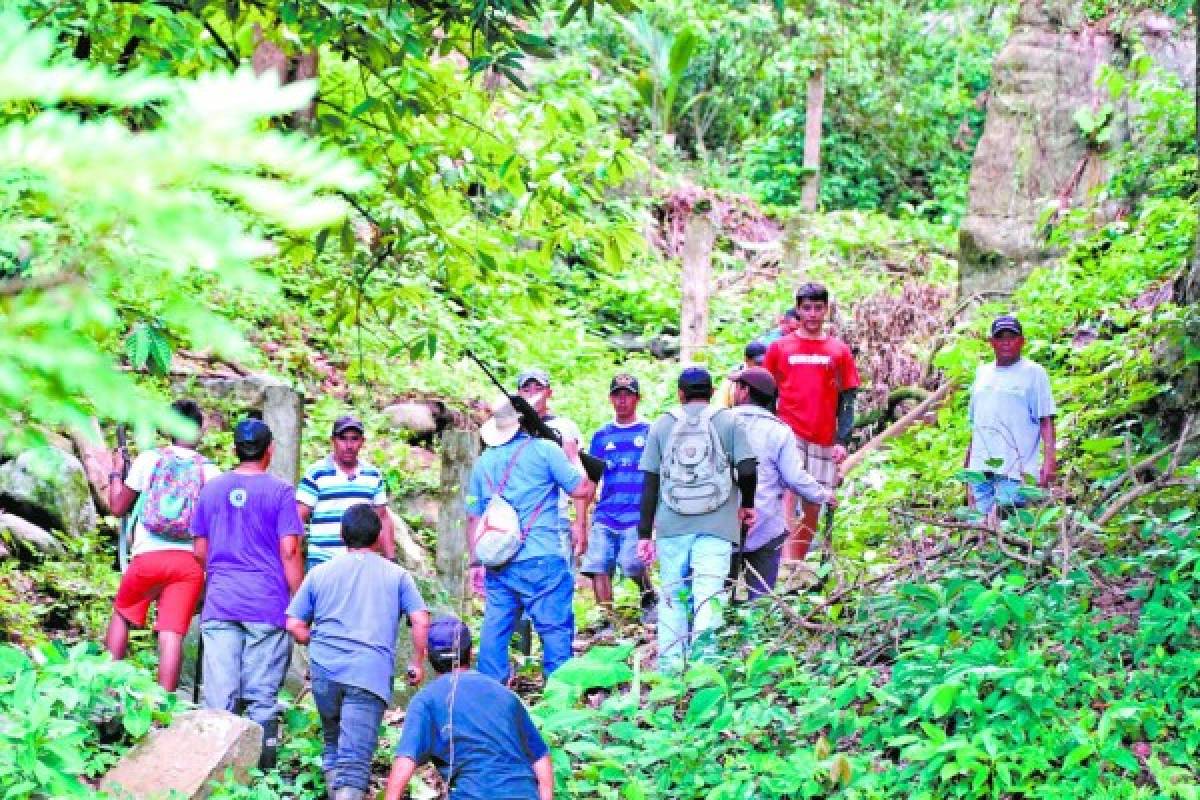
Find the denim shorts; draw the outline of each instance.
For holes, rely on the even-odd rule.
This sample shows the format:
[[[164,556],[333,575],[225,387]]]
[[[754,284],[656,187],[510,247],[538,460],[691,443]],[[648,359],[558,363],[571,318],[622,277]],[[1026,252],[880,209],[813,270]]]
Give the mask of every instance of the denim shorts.
[[[645,566],[636,553],[638,537],[636,526],[618,530],[602,525],[593,525],[580,571],[586,575],[607,574],[611,576],[619,565],[624,576],[631,578],[640,576],[645,573]]]
[[[998,473],[985,473],[985,481],[970,483],[977,510],[984,514],[988,514],[997,507],[1004,508],[1024,508],[1033,493],[1023,482]]]

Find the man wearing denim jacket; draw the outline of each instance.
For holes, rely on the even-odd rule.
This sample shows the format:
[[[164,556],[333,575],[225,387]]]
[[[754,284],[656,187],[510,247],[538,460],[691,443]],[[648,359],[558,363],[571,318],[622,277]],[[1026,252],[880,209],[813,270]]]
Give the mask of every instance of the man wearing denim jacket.
[[[740,564],[746,580],[749,597],[753,599],[773,589],[777,580],[781,553],[788,535],[783,504],[784,493],[789,490],[813,505],[836,505],[833,491],[825,488],[803,469],[804,460],[790,427],[773,413],[778,392],[773,376],[760,366],[745,369],[733,376],[735,413],[744,430],[757,459],[757,479],[755,499],[756,521],[746,532]],[[734,581],[740,580],[741,575],[733,575]]]
[[[484,577],[485,609],[480,639],[478,671],[504,683],[510,678],[508,647],[521,612],[528,614],[543,644],[543,674],[548,675],[571,658],[574,632],[573,579],[561,546],[559,492],[574,498],[589,498],[595,487],[580,466],[577,441],[565,440],[562,448],[550,441],[533,438],[520,429],[520,420],[507,395],[501,395],[493,405],[493,415],[479,431],[488,448],[472,468],[466,499],[469,539],[473,544],[478,524],[493,495],[503,483],[502,495],[516,512],[524,540],[513,558],[502,566],[488,568]]]

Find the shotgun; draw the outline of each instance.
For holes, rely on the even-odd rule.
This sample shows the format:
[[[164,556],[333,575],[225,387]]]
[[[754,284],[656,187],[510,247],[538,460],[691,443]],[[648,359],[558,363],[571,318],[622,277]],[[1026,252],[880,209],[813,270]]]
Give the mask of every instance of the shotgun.
[[[522,429],[529,435],[554,442],[561,447],[562,441],[560,434],[552,429],[538,414],[525,398],[507,391],[486,365],[471,350],[464,350],[465,354],[477,365],[497,388],[507,396],[520,417]],[[582,441],[579,457],[587,477],[594,483],[598,483],[603,476],[606,465],[604,461],[589,454],[582,450]]]

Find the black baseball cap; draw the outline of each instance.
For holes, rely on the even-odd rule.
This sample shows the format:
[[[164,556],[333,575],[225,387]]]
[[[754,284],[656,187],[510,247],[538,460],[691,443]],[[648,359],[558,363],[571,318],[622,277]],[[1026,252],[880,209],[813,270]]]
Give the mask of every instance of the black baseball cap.
[[[348,430],[356,430],[361,434],[365,434],[365,427],[359,418],[351,414],[340,416],[333,424],[331,435],[335,437]]]
[[[253,417],[243,419],[237,424],[234,430],[234,442],[238,445],[252,445],[260,448],[264,448],[271,443],[273,437],[270,429],[264,421]]]
[[[712,376],[706,368],[699,366],[691,366],[682,370],[677,382],[678,388],[682,389],[689,388],[711,389],[713,385]]]
[[[767,350],[767,346],[762,342],[758,340],[753,340],[744,347],[744,357],[748,360],[752,360],[757,364],[761,365],[765,357]]]
[[[640,385],[636,377],[626,373],[621,373],[614,376],[610,383],[610,395],[618,391],[624,390],[636,395],[640,396]]]
[[[994,337],[1003,332],[1010,332],[1022,336],[1023,330],[1021,323],[1014,315],[1008,314],[997,317],[991,324],[991,336]]]

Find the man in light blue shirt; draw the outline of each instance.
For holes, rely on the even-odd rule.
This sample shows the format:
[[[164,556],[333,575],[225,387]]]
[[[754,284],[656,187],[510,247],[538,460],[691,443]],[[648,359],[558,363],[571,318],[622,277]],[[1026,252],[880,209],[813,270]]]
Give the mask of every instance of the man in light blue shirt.
[[[542,641],[544,674],[548,675],[571,658],[574,632],[573,579],[559,539],[561,527],[559,493],[564,492],[572,498],[589,498],[595,486],[584,474],[578,456],[578,441],[564,439],[562,448],[550,441],[533,438],[520,429],[520,419],[507,395],[500,396],[493,405],[493,415],[479,431],[488,448],[472,468],[466,498],[469,538],[473,548],[477,526],[493,495],[498,493],[515,509],[524,542],[512,559],[503,565],[485,570],[485,610],[480,639],[479,671],[503,683],[509,679],[508,647],[521,612],[527,613]]]
[[[414,656],[408,672],[410,684],[419,684],[423,676],[430,616],[412,578],[405,570],[377,553],[381,525],[376,511],[367,503],[351,506],[342,517],[341,532],[347,550],[310,570],[287,608],[287,630],[299,644],[309,644],[314,699],[322,722],[324,741],[323,764],[329,795],[337,800],[362,800],[369,787],[370,767],[384,710],[391,698],[398,624],[402,614],[411,621]]]
[[[755,523],[747,530],[742,546],[739,572],[744,573],[749,597],[753,599],[773,589],[777,580],[782,549],[788,533],[783,505],[784,491],[790,491],[812,504],[835,506],[836,502],[833,491],[825,488],[803,469],[804,461],[791,428],[774,414],[774,408],[778,393],[776,384],[770,372],[760,367],[750,367],[734,375],[734,413],[744,431],[757,460],[757,479],[754,504],[757,513]],[[731,575],[735,582],[741,580],[742,574]]]
[[[976,474],[970,486],[975,508],[992,518],[995,510],[1023,506],[1025,501],[1021,489],[1027,476],[1043,488],[1052,485],[1056,472],[1056,452],[1054,418],[1056,410],[1045,368],[1021,356],[1024,341],[1022,325],[1014,315],[1003,315],[992,321],[990,341],[996,361],[979,366],[971,392],[969,412],[973,432],[964,467]]]

